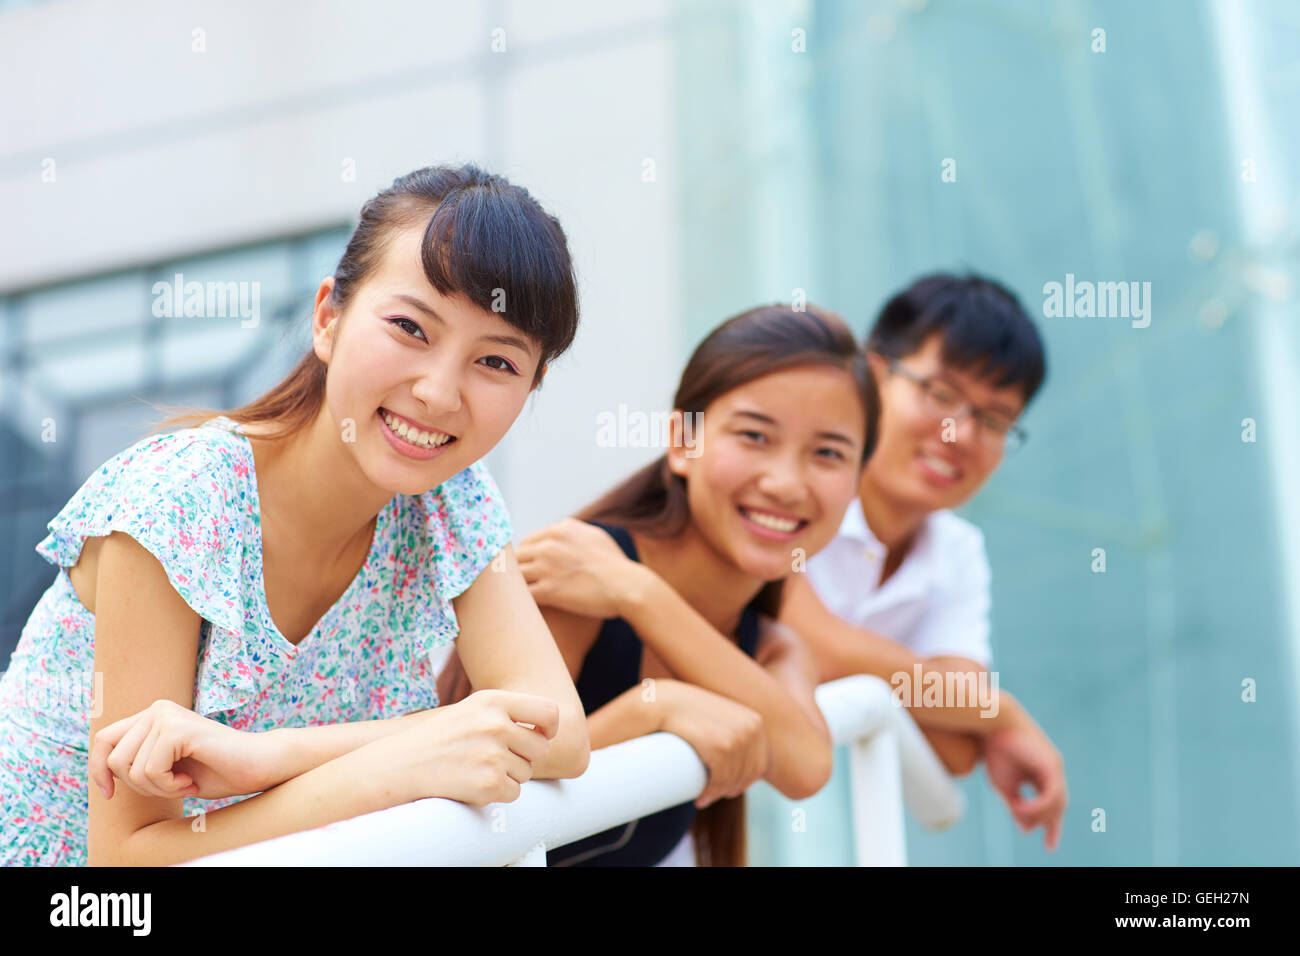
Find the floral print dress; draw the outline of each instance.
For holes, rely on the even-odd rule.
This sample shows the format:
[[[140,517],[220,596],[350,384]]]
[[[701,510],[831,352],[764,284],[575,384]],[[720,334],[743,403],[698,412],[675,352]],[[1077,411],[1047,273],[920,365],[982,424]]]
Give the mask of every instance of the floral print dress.
[[[0,865],[86,865],[88,836],[88,756],[90,719],[102,712],[102,679],[93,675],[95,616],[82,605],[68,577],[86,538],[126,532],[159,560],[175,590],[202,618],[192,709],[231,727],[249,732],[395,717],[437,705],[435,661],[444,657],[459,631],[451,599],[464,592],[511,538],[511,523],[499,490],[481,461],[420,496],[395,495],[379,513],[366,562],[347,590],[297,646],[278,632],[268,610],[262,569],[261,518],[252,448],[237,422],[220,415],[199,426],[145,438],[113,457],[88,479],[53,520],[36,550],[60,570],[27,620],[8,669],[0,677]],[[186,817],[236,802],[252,794],[215,800],[183,799]]]

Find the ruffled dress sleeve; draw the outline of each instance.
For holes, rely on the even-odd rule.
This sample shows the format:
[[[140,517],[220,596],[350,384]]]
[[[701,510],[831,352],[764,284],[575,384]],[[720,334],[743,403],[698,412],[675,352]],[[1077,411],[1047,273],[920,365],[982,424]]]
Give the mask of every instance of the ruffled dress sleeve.
[[[252,598],[244,571],[246,541],[250,532],[247,489],[251,465],[234,435],[217,427],[199,427],[148,437],[116,455],[94,472],[48,525],[49,534],[35,549],[48,561],[63,568],[76,565],[85,540],[118,531],[128,534],[158,560],[173,588],[203,620],[195,684],[195,711],[208,716],[252,699],[273,675],[273,669],[258,663],[271,650],[249,605]]]
[[[174,589],[199,616],[222,628],[242,629],[244,612],[241,581],[243,514],[230,502],[232,464],[215,429],[189,429],[144,439],[113,457],[92,474],[47,526],[49,533],[36,547],[38,554],[57,567],[71,567],[77,564],[85,539],[120,531],[132,537],[159,561]]]

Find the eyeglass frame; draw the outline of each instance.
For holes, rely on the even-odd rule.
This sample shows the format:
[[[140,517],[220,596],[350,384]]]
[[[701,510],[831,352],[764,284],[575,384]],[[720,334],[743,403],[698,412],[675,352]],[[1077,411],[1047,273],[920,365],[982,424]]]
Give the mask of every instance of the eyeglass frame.
[[[975,418],[977,425],[989,434],[999,434],[987,425],[991,413],[977,407],[959,387],[948,381],[942,382],[961,398],[961,402],[951,416],[955,422],[960,422],[969,416]],[[931,388],[939,375],[921,375],[906,368],[901,364],[901,360],[895,357],[887,357],[888,367],[891,372],[898,373],[918,385],[926,398],[933,399]],[[1013,420],[1007,419],[1008,429],[1002,436],[1001,446],[1008,455],[1022,447],[1028,439],[1028,434],[1024,428]]]

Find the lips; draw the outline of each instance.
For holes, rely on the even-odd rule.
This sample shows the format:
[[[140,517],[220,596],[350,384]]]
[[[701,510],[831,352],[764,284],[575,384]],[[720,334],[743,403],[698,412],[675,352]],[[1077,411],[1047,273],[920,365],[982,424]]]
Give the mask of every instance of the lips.
[[[404,458],[420,461],[427,461],[444,454],[455,453],[450,450],[457,440],[452,436],[438,444],[425,443],[419,444],[397,433],[389,422],[398,420],[385,409],[379,408],[374,414],[379,430],[392,449]],[[398,422],[397,426],[412,434],[412,430],[403,422]],[[415,433],[414,437],[418,440],[420,433]],[[446,433],[439,433],[440,437]]]
[[[921,452],[917,458],[923,467],[941,479],[948,482],[956,482],[961,480],[964,475],[964,470],[948,459],[932,453]]]
[[[420,448],[431,449],[439,448],[456,440],[456,436],[441,430],[427,427],[381,406],[378,413],[396,436]]]
[[[784,513],[742,505],[737,507],[738,511],[746,521],[774,535],[785,537],[794,537],[808,525],[808,520]]]

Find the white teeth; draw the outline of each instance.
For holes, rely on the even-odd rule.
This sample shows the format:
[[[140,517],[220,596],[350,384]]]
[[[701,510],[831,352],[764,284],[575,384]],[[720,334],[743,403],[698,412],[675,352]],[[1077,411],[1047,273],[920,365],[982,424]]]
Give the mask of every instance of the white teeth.
[[[923,461],[934,470],[947,477],[954,478],[957,476],[957,469],[947,462],[932,456],[924,456]]]
[[[764,527],[780,532],[792,532],[799,526],[799,522],[775,517],[768,515],[751,511],[747,509],[742,509],[747,518]]]
[[[422,431],[411,426],[405,422],[386,412],[384,419],[393,432],[413,444],[420,445],[427,448],[437,448],[449,441],[451,436],[433,432]]]

